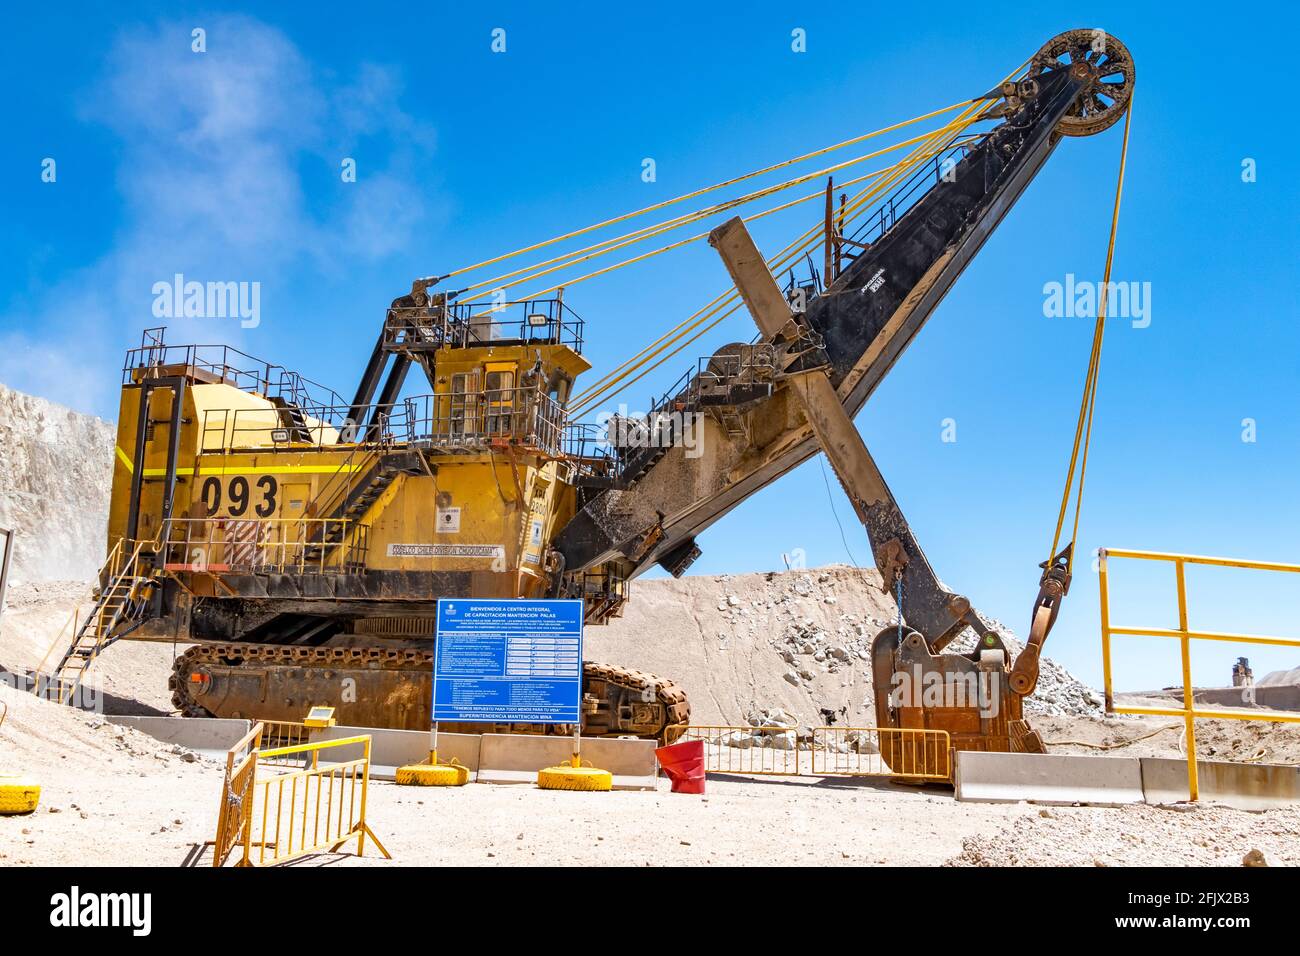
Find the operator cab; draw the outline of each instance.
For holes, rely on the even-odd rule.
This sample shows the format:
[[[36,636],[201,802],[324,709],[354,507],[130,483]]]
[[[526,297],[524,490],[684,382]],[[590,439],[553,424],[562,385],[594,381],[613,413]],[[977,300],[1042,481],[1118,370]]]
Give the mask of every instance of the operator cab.
[[[396,301],[388,313],[381,345],[384,352],[396,354],[398,363],[416,362],[424,369],[433,393],[408,399],[415,434],[436,448],[471,450],[482,446],[521,445],[552,453],[560,452],[564,413],[576,377],[591,366],[582,356],[583,320],[564,304],[562,298],[507,301],[454,302],[444,293],[432,295],[417,292]]]

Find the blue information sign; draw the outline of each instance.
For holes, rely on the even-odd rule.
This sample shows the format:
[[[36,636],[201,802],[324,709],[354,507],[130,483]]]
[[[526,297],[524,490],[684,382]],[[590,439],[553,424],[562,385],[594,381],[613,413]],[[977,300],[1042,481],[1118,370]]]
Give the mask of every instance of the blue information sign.
[[[433,717],[434,721],[552,723],[579,724],[582,678],[583,600],[438,599],[433,688]]]

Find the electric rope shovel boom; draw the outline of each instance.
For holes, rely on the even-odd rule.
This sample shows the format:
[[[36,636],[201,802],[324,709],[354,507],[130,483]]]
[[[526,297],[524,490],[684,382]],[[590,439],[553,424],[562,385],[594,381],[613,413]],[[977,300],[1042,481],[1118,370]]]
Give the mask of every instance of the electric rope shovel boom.
[[[174,703],[183,714],[296,721],[313,705],[334,706],[339,724],[427,729],[436,598],[580,598],[587,624],[601,624],[622,613],[631,579],[656,565],[679,577],[701,553],[696,538],[737,504],[819,452],[825,452],[869,538],[884,586],[899,602],[901,622],[875,636],[871,657],[878,726],[946,730],[958,750],[1039,750],[1042,744],[1024,722],[1022,704],[1036,682],[1038,655],[1069,588],[1074,537],[1062,538],[1067,503],[1086,466],[1104,307],[1100,313],[1056,541],[1042,574],[1027,646],[1015,661],[965,598],[942,586],[852,420],[1064,136],[1092,135],[1125,115],[1133,93],[1133,62],[1121,42],[1097,31],[1069,31],[1053,39],[1003,83],[971,100],[443,275],[422,278],[392,303],[351,400],[287,370],[219,346],[170,346],[155,330],[129,355],[124,371],[106,561],[94,606],[50,669],[51,684],[64,696],[102,649],[121,638],[192,643],[171,676]],[[735,286],[582,392],[574,384],[591,367],[582,354],[586,326],[572,310],[572,289],[588,279],[707,237]],[[838,205],[827,181],[823,219],[768,260],[757,250],[744,222],[824,196],[819,191],[580,276],[561,279],[554,273],[907,146],[907,156],[887,167],[843,182]],[[503,261],[944,113],[942,126],[897,145],[522,267],[441,292],[440,287]],[[585,662],[583,733],[677,739],[691,713],[684,692],[670,680],[626,668]],[[615,416],[601,435],[583,418],[744,307],[760,336],[715,350],[641,416]],[[975,693],[930,700],[910,691],[936,682]],[[488,293],[544,277],[549,285],[512,299]],[[807,261],[810,281],[781,288],[775,277]],[[422,372],[428,393],[405,398],[410,371]],[[944,651],[967,628],[976,644],[963,654]],[[523,724],[509,730],[566,734],[570,728]],[[684,422],[699,432],[687,443]]]

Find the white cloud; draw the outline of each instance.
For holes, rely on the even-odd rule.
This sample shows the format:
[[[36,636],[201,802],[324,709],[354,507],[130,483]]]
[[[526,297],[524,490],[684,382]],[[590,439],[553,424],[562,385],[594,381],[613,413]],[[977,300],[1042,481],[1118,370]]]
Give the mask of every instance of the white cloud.
[[[296,304],[305,285],[358,259],[372,260],[398,252],[429,212],[429,202],[413,173],[434,148],[433,130],[400,109],[401,80],[391,68],[361,63],[351,81],[339,83],[315,68],[283,32],[247,17],[220,17],[206,21],[208,53],[190,51],[190,24],[173,23],[122,33],[111,46],[101,80],[81,98],[80,120],[106,127],[119,139],[117,182],[124,214],[109,249],[98,259],[36,295],[33,305],[0,318],[0,382],[102,415],[115,415],[118,357],[151,324],[152,284],[179,272],[201,281],[260,281],[267,299]],[[238,341],[238,326],[216,320],[169,321],[169,341]],[[343,186],[338,175],[342,157],[359,153],[360,181]]]

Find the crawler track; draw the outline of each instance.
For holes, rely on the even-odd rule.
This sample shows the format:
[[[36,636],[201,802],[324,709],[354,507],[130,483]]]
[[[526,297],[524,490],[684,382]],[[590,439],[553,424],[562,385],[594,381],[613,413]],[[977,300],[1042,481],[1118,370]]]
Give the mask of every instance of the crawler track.
[[[334,705],[339,724],[426,730],[430,719],[432,651],[420,648],[301,646],[237,644],[199,644],[177,658],[169,683],[174,704],[183,715],[299,721],[312,705]],[[671,744],[691,716],[685,692],[672,683],[654,675],[613,665],[584,662],[584,694],[583,733],[590,736],[632,735]],[[553,733],[571,732],[567,725],[497,724],[443,725],[445,731]]]

